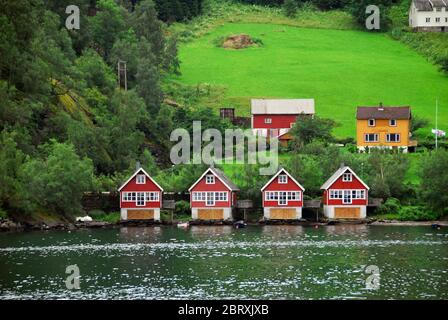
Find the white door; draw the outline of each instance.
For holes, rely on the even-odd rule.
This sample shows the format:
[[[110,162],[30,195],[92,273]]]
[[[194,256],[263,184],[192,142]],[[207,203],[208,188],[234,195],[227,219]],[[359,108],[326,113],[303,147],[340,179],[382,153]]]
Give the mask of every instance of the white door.
[[[351,190],[344,190],[343,199],[343,203],[346,204],[351,204],[352,202],[352,194]]]
[[[215,201],[214,192],[207,192],[206,197],[206,205],[209,206],[213,206],[215,205]]]
[[[139,192],[137,193],[136,204],[138,206],[145,206],[146,202],[145,201],[145,193],[143,192]]]
[[[279,205],[287,205],[287,192],[279,192]]]

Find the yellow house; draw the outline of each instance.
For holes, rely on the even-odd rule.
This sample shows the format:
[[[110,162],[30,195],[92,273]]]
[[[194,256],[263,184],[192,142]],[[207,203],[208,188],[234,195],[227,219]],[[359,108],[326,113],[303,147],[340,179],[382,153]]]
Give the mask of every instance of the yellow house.
[[[417,143],[411,139],[410,129],[412,116],[410,107],[406,106],[400,107],[386,107],[381,105],[373,107],[357,107],[357,144],[358,150],[363,151],[373,147],[394,149],[393,148],[402,149],[405,153],[416,147]]]

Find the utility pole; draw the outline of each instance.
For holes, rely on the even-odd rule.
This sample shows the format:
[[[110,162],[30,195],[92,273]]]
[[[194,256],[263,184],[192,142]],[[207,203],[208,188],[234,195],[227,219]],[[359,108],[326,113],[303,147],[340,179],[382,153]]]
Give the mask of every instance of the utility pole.
[[[122,88],[123,87],[126,92],[127,90],[127,68],[126,61],[120,60],[119,59],[117,67],[118,71],[118,83],[120,88]]]

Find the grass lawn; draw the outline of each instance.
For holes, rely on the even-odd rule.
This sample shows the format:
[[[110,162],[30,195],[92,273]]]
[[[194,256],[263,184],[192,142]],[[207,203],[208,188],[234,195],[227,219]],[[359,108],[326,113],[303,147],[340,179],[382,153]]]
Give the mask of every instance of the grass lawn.
[[[250,114],[250,98],[314,98],[316,102],[316,111],[321,116],[335,119],[341,125],[334,131],[338,137],[355,136],[355,111],[357,105],[374,105],[382,102],[387,105],[411,105],[415,114],[429,119],[433,126],[435,102],[439,98],[439,119],[440,129],[448,130],[448,77],[418,54],[399,42],[391,39],[385,34],[377,34],[358,31],[300,28],[284,25],[252,23],[225,23],[199,38],[181,45],[180,50],[181,69],[182,75],[176,79],[182,83],[193,85],[205,83],[226,88],[223,95],[207,101],[210,106],[217,109],[222,106],[235,106],[238,115],[245,116]],[[221,36],[246,33],[263,41],[262,47],[239,50],[230,50],[216,47],[212,41]]]

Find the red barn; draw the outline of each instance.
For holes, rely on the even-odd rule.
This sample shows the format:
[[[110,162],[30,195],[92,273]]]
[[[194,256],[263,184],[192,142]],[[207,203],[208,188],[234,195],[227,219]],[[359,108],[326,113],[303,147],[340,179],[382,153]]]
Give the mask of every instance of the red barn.
[[[297,220],[302,218],[303,194],[305,190],[285,169],[281,168],[263,187],[261,190],[262,194],[262,199],[265,219]]]
[[[254,134],[266,137],[278,137],[283,135],[289,131],[295,123],[299,115],[314,116],[315,110],[314,99],[279,99],[275,100],[261,99],[252,99],[251,104],[251,112],[252,116],[251,120],[252,124],[252,129]]]
[[[149,175],[143,168],[139,168],[118,190],[120,193],[121,220],[151,220],[160,221],[160,209],[162,206],[162,200],[163,190]]]
[[[343,166],[334,173],[333,176],[328,179],[321,188],[324,192],[323,196],[324,210],[324,214],[327,218],[334,219],[362,219],[366,218],[366,211],[368,203],[368,194],[369,188],[355,173],[352,169],[346,166]]]
[[[195,220],[233,220],[233,210],[236,206],[238,187],[234,184],[225,176],[223,172],[218,169],[211,167],[205,171],[201,177],[189,188],[190,196],[190,201],[192,213],[192,218]]]

